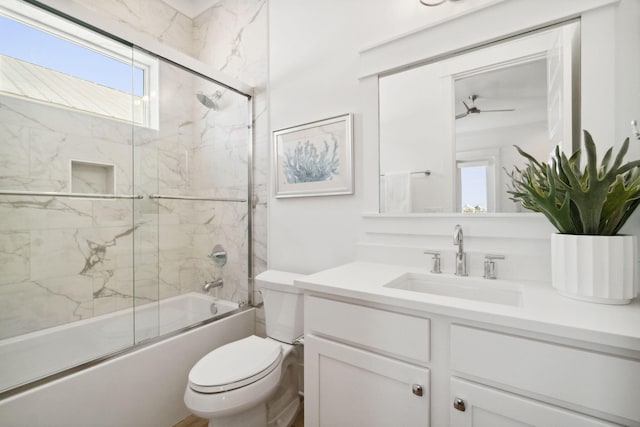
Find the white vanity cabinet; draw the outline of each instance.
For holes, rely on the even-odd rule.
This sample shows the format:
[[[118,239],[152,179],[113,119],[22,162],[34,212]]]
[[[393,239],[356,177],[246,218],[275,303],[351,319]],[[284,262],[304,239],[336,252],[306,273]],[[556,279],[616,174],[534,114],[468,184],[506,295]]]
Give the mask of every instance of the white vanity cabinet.
[[[489,330],[466,325],[452,324],[450,332],[450,368],[452,375],[450,390],[451,407],[450,416],[452,426],[515,426],[528,425],[551,426],[606,426],[617,425],[578,413],[588,412],[617,421],[623,425],[640,425],[640,360],[620,354],[615,354],[603,347],[585,348]],[[495,389],[514,390],[517,394]],[[475,383],[459,379],[459,376]],[[569,411],[562,408],[571,408],[575,411]]]
[[[640,426],[640,354],[636,352],[517,329],[445,315],[412,310],[355,299],[340,299],[331,295],[307,293],[305,297],[305,422],[307,426],[359,426],[512,427],[529,426],[552,427]]]
[[[429,356],[429,319],[305,295],[305,425],[309,427],[365,426],[369,427],[430,426],[430,372],[426,366]]]
[[[574,412],[493,388],[466,381],[452,377],[450,385],[450,399],[452,403],[450,411],[450,427],[521,427],[532,426],[583,427],[599,427],[616,425]]]

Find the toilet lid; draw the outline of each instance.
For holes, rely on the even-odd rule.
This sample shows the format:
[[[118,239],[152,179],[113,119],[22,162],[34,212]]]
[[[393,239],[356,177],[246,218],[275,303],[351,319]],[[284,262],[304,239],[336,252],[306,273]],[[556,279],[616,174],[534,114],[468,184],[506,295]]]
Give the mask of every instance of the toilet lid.
[[[189,374],[190,387],[196,391],[207,393],[216,393],[235,389],[254,382],[269,374],[280,363],[282,356],[282,345],[278,342],[254,336],[249,337],[227,344],[207,354],[194,365]]]

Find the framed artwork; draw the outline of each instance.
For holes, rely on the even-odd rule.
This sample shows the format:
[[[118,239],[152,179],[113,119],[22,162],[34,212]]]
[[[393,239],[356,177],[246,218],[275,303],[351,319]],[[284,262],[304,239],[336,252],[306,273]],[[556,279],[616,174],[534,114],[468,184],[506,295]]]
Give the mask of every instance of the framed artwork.
[[[280,130],[273,131],[273,166],[276,198],[320,196],[353,194],[353,152],[352,129],[352,113],[340,116],[334,117]]]

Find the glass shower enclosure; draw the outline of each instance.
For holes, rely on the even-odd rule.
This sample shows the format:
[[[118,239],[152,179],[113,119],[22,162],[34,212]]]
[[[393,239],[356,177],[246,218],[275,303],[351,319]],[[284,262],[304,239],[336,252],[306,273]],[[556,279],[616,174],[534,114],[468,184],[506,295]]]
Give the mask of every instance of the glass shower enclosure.
[[[0,393],[127,349],[215,317],[211,301],[229,301],[232,309],[248,302],[251,261],[251,96],[187,67],[24,2],[10,0],[0,5],[0,162],[0,367]],[[216,263],[213,247],[224,247],[227,264]],[[223,286],[205,293],[202,284],[222,278]]]

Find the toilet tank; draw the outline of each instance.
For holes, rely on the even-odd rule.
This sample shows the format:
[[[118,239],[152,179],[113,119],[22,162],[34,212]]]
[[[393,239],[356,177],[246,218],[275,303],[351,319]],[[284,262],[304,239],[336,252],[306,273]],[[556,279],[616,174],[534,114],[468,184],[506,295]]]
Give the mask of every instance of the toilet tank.
[[[303,292],[294,286],[293,281],[304,275],[273,270],[268,270],[256,276],[255,281],[256,288],[261,291],[264,303],[266,335],[274,339],[287,343],[293,343],[294,340],[303,335]]]

